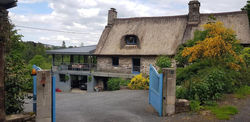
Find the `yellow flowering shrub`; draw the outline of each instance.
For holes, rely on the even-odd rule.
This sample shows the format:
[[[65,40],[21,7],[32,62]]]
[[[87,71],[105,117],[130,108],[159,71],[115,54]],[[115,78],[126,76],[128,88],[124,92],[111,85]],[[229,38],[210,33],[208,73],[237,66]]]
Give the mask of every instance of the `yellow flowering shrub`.
[[[149,78],[147,78],[143,77],[142,73],[140,73],[140,74],[133,77],[128,85],[129,88],[132,89],[142,89],[146,90],[149,89]]]
[[[228,66],[236,70],[240,70],[240,65],[236,63],[244,63],[244,59],[243,61],[241,57],[240,58],[234,50],[234,45],[239,43],[239,40],[236,39],[235,32],[231,29],[225,28],[223,24],[224,23],[217,21],[219,22],[211,22],[204,25],[203,26],[204,30],[208,32],[205,39],[203,40],[198,41],[194,46],[184,48],[183,53],[182,51],[182,56],[185,57],[189,56],[188,62],[192,62],[198,60],[198,59],[211,58],[219,60],[223,59],[227,56],[229,56],[233,59],[228,63]]]

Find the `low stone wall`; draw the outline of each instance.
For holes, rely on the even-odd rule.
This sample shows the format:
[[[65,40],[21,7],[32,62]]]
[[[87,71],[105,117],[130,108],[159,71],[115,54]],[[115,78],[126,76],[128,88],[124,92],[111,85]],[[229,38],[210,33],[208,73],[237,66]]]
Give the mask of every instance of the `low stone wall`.
[[[177,99],[175,105],[175,113],[179,113],[186,112],[190,111],[190,102],[188,100],[184,99]]]

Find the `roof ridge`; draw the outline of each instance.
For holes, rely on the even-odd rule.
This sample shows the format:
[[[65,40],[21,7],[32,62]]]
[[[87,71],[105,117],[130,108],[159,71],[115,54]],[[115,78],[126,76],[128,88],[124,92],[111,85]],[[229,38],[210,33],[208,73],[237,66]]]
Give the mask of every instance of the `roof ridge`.
[[[207,15],[216,14],[214,15],[223,14],[229,14],[242,13],[248,13],[245,11],[232,11],[230,12],[226,12],[212,13],[202,13],[199,15]]]
[[[184,14],[182,15],[178,15],[164,16],[158,16],[144,17],[128,17],[120,18],[116,18],[116,20],[122,20],[137,19],[147,19],[156,18],[154,19],[161,18],[171,18],[180,17],[184,17],[188,16],[188,14]],[[205,15],[216,14],[214,15],[218,14],[216,15],[221,14],[225,14],[240,13],[246,13],[246,11],[232,11],[230,12],[225,12],[211,13],[200,13],[200,15]]]

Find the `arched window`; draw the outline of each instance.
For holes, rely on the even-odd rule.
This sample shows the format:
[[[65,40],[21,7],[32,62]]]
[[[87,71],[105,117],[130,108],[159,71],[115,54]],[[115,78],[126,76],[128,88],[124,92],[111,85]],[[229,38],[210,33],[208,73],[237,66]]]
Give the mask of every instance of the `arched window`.
[[[126,35],[125,37],[125,41],[126,45],[137,45],[139,40],[137,36],[135,35]]]

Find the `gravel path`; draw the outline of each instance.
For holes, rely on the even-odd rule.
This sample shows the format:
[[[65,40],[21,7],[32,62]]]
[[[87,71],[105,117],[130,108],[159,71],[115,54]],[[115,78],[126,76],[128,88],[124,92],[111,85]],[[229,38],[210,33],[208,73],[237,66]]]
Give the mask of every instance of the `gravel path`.
[[[250,96],[248,96],[245,100],[241,100],[240,103],[239,107],[238,105],[239,113],[232,117],[229,122],[250,122]]]

